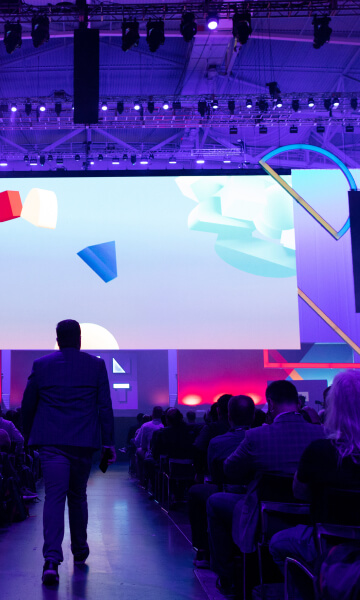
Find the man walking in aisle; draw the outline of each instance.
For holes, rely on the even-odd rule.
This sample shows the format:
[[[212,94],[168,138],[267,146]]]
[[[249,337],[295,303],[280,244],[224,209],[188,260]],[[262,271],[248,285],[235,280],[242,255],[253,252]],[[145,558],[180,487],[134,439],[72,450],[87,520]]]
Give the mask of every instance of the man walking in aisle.
[[[64,533],[64,515],[66,496],[68,501],[71,548],[74,558],[74,564],[84,564],[89,554],[89,547],[87,543],[87,530],[88,514],[86,489],[92,463],[93,452],[102,445],[102,457],[107,449],[108,463],[113,463],[117,459],[114,444],[114,422],[107,371],[103,360],[80,351],[81,343],[81,332],[79,322],[72,320],[65,320],[57,324],[56,331],[59,350],[35,361],[22,399],[22,416],[25,441],[30,445],[39,447],[40,457],[45,486],[45,498],[43,518],[44,532],[43,556],[45,560],[42,578],[44,584],[51,585],[59,582],[58,565],[63,561],[62,544]]]

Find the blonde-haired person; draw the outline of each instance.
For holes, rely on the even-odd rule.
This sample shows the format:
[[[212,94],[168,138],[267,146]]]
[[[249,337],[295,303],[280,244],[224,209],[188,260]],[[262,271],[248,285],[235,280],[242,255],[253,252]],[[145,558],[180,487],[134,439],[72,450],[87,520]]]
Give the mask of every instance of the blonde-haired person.
[[[360,490],[360,372],[356,370],[347,370],[336,375],[327,398],[327,406],[324,426],[326,438],[314,441],[306,448],[300,460],[299,466],[294,478],[293,490],[296,498],[303,501],[311,503],[311,513],[313,523],[324,521],[324,499],[328,488],[336,488],[350,490]],[[313,534],[314,530],[312,526],[300,525],[280,532],[274,535],[270,543],[270,551],[274,560],[283,572],[286,557],[292,557],[306,561],[311,567],[317,559],[317,555]],[[347,522],[354,524],[360,517],[356,514],[352,515],[348,513],[339,517],[346,517]]]

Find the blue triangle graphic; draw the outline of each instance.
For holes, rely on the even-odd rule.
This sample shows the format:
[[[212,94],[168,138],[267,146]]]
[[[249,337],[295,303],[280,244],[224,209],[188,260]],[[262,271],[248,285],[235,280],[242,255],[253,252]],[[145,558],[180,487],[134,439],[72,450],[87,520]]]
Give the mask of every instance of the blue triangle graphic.
[[[116,254],[115,241],[108,242],[87,247],[77,253],[80,258],[105,282],[109,282],[117,277],[117,271]]]

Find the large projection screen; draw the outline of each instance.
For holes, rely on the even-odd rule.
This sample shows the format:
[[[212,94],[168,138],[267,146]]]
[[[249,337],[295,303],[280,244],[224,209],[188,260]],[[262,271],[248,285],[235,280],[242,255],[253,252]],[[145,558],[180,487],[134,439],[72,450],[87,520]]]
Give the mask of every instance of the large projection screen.
[[[300,348],[293,212],[292,199],[266,175],[187,175],[109,177],[101,176],[12,178],[0,179],[0,276],[1,280],[0,349],[54,349],[54,331],[57,321],[73,317],[82,324],[84,337],[93,338],[92,347],[100,349],[231,349]],[[285,177],[291,186],[291,175]]]

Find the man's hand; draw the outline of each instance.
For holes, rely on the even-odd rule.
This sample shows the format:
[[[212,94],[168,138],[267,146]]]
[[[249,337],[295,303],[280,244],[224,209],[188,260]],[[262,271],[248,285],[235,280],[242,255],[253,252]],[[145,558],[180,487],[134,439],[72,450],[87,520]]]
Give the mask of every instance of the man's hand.
[[[116,462],[116,457],[117,459],[115,447],[116,446],[106,447],[103,446],[101,452],[101,459],[102,459],[106,450],[107,450],[109,454],[108,461],[107,459],[108,464],[112,464]],[[111,456],[110,454],[111,452]]]

